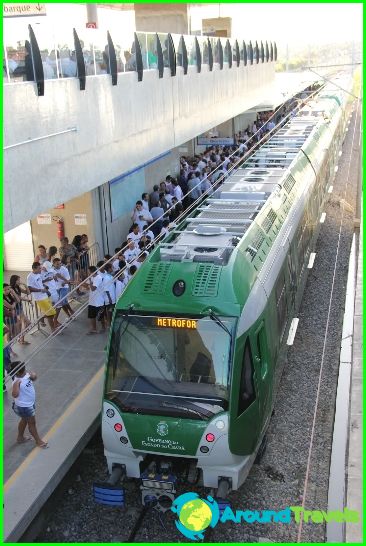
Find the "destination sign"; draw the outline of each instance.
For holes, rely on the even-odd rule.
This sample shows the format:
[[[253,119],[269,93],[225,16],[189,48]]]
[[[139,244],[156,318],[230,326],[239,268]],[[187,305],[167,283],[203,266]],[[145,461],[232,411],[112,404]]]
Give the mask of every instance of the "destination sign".
[[[157,317],[155,321],[155,325],[159,327],[166,328],[171,328],[192,329],[197,329],[197,321],[192,319],[177,318],[165,317]]]

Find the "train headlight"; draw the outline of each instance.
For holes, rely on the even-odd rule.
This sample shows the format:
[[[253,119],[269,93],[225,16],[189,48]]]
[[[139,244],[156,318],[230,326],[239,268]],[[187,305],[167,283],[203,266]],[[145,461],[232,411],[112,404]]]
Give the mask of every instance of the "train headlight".
[[[115,411],[113,409],[109,408],[108,410],[107,408],[106,415],[110,418],[114,417],[115,413]]]
[[[178,280],[174,283],[172,291],[174,295],[177,297],[182,296],[185,291],[186,286],[184,281],[182,280]]]
[[[120,442],[124,444],[127,444],[128,443],[128,439],[126,437],[122,436],[120,438]]]
[[[115,431],[117,432],[121,432],[123,428],[122,424],[120,423],[116,423],[114,426]]]
[[[206,453],[210,450],[209,449],[207,446],[202,446],[201,445],[200,450],[202,453]]]
[[[208,433],[206,436],[206,441],[211,443],[212,442],[215,440],[215,435],[211,433]]]
[[[215,424],[216,428],[220,430],[223,430],[225,427],[225,422],[221,420],[218,420]]]

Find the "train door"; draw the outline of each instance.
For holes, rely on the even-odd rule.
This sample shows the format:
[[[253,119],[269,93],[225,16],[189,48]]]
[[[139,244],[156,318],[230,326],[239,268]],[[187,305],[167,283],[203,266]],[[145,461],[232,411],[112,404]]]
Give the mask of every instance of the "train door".
[[[259,401],[262,430],[270,416],[272,403],[273,375],[273,366],[271,366],[266,333],[265,324],[263,320],[254,334],[253,347],[255,347],[255,354],[254,358],[256,366],[256,373],[259,396]]]
[[[234,371],[232,382],[232,397],[230,429],[229,442],[230,450],[235,454],[241,455],[253,453],[258,441],[260,430],[260,417],[259,400],[258,379],[256,371],[257,367],[254,360],[255,356],[255,351],[249,337],[245,341],[244,346],[240,344],[237,351],[238,359]]]

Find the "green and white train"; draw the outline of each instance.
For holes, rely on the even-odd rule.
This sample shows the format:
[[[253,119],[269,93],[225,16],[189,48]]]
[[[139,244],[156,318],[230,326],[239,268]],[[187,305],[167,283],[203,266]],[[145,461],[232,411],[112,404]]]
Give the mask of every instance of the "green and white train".
[[[204,200],[151,254],[137,275],[129,284],[117,303],[109,342],[102,413],[102,434],[109,471],[122,470],[125,477],[141,479],[143,502],[168,498],[172,500],[179,480],[185,478],[192,483],[199,475],[203,486],[219,490],[217,496],[224,496],[228,489],[237,489],[242,485],[263,443],[272,412],[290,325],[298,310],[306,280],[310,255],[314,251],[322,213],[334,175],[346,128],[347,94],[329,84],[309,103],[224,181],[214,194]]]

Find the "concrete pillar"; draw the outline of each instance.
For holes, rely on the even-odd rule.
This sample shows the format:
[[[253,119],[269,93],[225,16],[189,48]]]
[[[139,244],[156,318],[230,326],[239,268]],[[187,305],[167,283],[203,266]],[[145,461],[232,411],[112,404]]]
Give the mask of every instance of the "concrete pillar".
[[[97,4],[88,4],[90,3],[86,4],[87,16],[87,23],[96,23],[96,28],[98,28],[98,19],[97,8]]]
[[[135,14],[135,23],[137,31],[155,32],[184,34],[188,34],[188,25],[187,4],[134,4]]]

